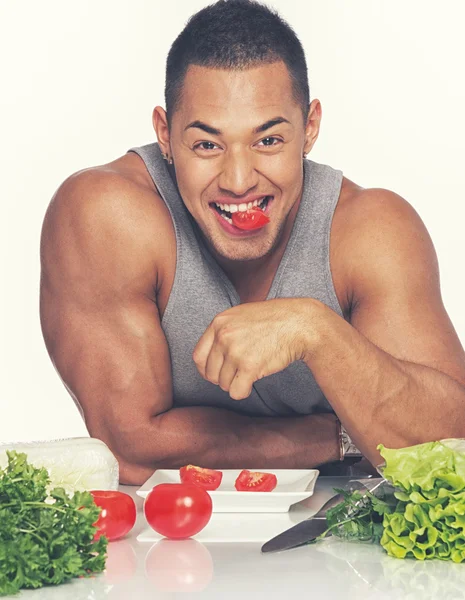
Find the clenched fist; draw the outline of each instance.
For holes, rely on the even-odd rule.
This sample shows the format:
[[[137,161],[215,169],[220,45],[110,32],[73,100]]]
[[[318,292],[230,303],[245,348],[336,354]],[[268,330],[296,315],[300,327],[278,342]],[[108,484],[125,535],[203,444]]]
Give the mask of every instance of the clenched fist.
[[[312,299],[304,298],[282,298],[265,301],[242,304],[226,310],[215,317],[200,339],[194,350],[193,359],[201,375],[207,380],[220,386],[222,390],[227,391],[232,399],[241,400],[249,396],[254,382],[264,377],[281,371],[294,361],[303,359],[311,339],[311,317]]]

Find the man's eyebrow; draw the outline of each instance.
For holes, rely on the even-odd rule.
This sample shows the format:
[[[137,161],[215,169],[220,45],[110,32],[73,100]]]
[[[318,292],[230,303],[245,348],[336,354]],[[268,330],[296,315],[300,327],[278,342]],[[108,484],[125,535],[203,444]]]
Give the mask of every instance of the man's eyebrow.
[[[218,136],[222,134],[221,130],[213,127],[199,120],[195,120],[185,127],[185,131],[190,128],[197,128],[202,130],[209,134]],[[267,130],[276,125],[283,123],[291,123],[283,117],[276,117],[267,121],[253,130],[253,134],[261,133]]]
[[[282,123],[286,123],[291,124],[288,120],[283,117],[279,116],[269,120],[263,124],[254,129],[253,133],[261,133],[274,126]]]
[[[212,135],[221,135],[221,131],[201,121],[197,120],[195,120],[185,127],[185,131],[190,128],[198,128]]]

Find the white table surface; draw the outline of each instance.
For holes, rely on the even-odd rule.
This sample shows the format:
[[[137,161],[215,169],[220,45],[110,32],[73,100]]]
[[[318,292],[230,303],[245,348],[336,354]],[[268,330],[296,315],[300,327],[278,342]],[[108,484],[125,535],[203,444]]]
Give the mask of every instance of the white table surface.
[[[143,500],[135,494],[137,487],[120,486],[120,490],[130,494],[136,501],[138,515],[135,527],[126,538],[109,544],[106,572],[90,579],[77,579],[67,584],[35,590],[24,590],[15,598],[33,600],[171,600],[188,597],[217,600],[242,598],[290,600],[294,598],[317,599],[366,600],[370,599],[457,600],[465,598],[465,566],[437,560],[424,562],[389,558],[381,547],[368,544],[348,543],[332,538],[316,544],[278,553],[261,554],[261,543],[201,543],[193,539],[178,541],[162,540],[156,543],[139,543],[136,538],[147,527],[142,510]],[[296,523],[313,514],[331,494],[333,486],[342,487],[348,478],[319,477],[313,497],[292,507],[289,516],[291,522]]]

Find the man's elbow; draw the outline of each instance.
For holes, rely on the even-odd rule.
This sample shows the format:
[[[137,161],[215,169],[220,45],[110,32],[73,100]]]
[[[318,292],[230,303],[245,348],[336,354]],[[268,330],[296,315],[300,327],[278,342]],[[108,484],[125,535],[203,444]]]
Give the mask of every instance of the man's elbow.
[[[121,484],[132,485],[142,485],[166,460],[166,452],[163,448],[161,437],[157,431],[157,427],[150,419],[143,423],[138,423],[128,427],[128,419],[126,422],[107,424],[104,428],[86,423],[90,435],[104,441],[116,458],[119,466],[119,480]]]

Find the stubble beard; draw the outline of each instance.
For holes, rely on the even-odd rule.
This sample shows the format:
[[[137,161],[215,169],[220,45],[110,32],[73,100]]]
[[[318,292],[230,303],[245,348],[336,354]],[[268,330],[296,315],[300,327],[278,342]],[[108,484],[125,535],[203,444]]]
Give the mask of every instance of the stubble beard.
[[[216,232],[212,232],[203,227],[201,229],[203,237],[207,240],[209,247],[214,249],[215,252],[223,258],[233,261],[251,261],[263,258],[272,253],[279,243],[283,234],[285,219],[283,219],[276,231],[269,234],[263,239],[259,240],[255,238],[249,239],[228,240]]]

